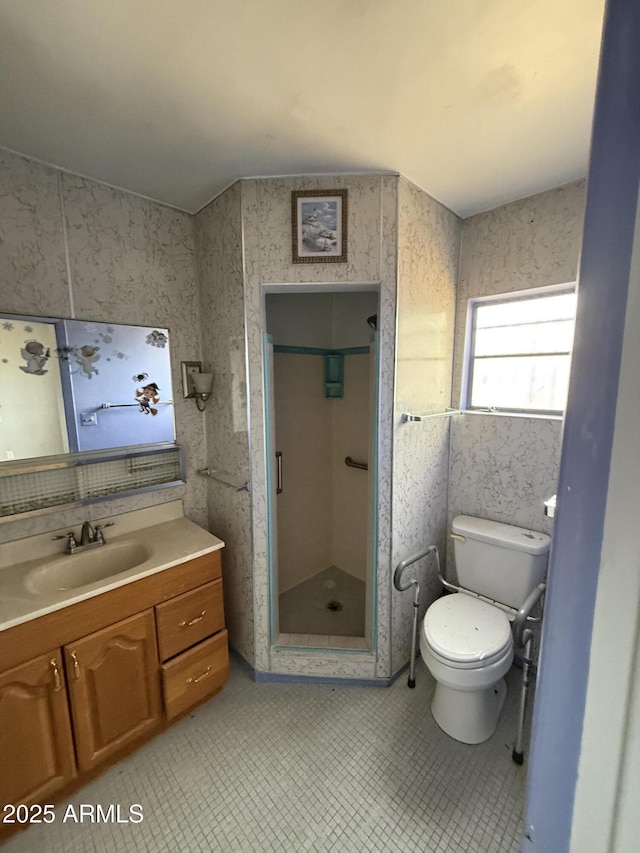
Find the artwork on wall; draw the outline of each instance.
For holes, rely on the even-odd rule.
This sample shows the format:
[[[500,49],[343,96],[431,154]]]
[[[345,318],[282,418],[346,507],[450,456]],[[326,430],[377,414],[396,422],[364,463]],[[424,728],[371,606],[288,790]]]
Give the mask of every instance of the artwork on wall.
[[[311,191],[292,191],[292,263],[324,263],[328,262],[343,263],[347,262],[347,189],[341,190]]]

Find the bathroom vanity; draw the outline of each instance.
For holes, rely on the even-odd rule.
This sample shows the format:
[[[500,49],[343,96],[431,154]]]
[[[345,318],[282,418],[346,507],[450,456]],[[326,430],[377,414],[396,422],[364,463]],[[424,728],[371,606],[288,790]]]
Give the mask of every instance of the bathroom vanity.
[[[114,519],[121,529],[105,545],[85,553],[32,555],[51,541],[51,534],[15,543],[3,546],[3,561],[12,565],[0,565],[0,804],[45,804],[72,790],[220,690],[228,676],[228,648],[222,596],[221,550],[225,543],[183,517],[179,501],[156,508],[131,513]],[[137,563],[118,572],[117,559]],[[92,575],[108,573],[106,577],[92,580]],[[33,559],[19,560],[28,553]]]

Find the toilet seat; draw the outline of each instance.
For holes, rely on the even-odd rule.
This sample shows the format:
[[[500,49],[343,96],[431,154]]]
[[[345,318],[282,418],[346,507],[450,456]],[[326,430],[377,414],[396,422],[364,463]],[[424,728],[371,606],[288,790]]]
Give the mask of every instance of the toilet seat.
[[[444,596],[436,601],[428,608],[422,627],[425,639],[434,655],[449,666],[462,669],[488,666],[511,652],[513,642],[510,622],[503,611],[472,596],[460,592]]]

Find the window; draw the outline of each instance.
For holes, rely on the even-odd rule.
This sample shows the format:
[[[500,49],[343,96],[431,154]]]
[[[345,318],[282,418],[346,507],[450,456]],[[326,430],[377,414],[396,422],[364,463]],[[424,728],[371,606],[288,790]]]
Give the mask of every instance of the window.
[[[463,389],[463,405],[469,409],[556,414],[563,414],[566,401],[575,320],[576,296],[574,289],[562,288],[540,292],[530,291],[511,296],[470,300],[467,331],[468,337],[466,376]]]

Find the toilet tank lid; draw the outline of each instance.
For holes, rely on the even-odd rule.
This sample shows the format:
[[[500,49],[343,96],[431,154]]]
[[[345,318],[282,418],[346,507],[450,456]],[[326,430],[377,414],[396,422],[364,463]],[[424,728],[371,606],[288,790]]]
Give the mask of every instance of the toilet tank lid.
[[[469,516],[461,515],[454,518],[452,524],[452,532],[470,539],[490,543],[502,547],[520,551],[535,555],[539,555],[549,552],[551,538],[546,534],[502,523]]]

